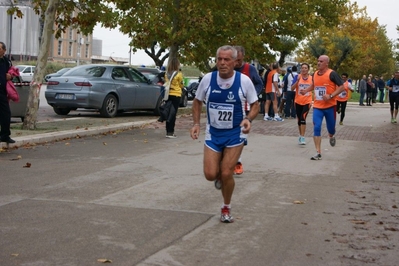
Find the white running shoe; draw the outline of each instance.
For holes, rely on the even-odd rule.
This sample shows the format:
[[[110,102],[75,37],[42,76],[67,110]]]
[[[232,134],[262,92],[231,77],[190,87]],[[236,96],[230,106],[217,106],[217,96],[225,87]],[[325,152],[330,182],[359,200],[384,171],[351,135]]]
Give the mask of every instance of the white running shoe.
[[[224,223],[230,223],[234,222],[234,218],[231,215],[231,210],[227,207],[226,206],[221,209],[221,216],[220,221]]]
[[[317,153],[315,155],[311,157],[311,160],[321,160],[322,159],[321,154]]]

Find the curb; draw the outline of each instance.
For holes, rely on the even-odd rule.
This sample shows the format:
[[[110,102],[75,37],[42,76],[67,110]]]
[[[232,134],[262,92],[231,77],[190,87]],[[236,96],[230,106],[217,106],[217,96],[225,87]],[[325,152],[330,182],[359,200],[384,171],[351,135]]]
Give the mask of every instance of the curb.
[[[81,129],[67,130],[63,131],[40,134],[18,137],[13,138],[16,142],[12,144],[9,144],[9,148],[15,148],[27,145],[44,143],[54,141],[71,138],[96,135],[104,133],[115,130],[127,130],[135,127],[139,127],[146,124],[152,123],[156,121],[156,119],[151,120],[132,122],[111,125],[94,127],[85,129]],[[0,148],[6,148],[8,144],[4,143],[0,143]]]

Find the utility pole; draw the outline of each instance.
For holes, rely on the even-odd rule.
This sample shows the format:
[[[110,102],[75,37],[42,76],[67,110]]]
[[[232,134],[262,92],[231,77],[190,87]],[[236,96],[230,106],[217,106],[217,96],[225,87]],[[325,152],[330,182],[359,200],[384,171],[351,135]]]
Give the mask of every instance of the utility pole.
[[[9,60],[11,60],[12,54],[12,32],[13,20],[13,16],[11,13],[10,18],[9,33],[9,37],[8,54]]]

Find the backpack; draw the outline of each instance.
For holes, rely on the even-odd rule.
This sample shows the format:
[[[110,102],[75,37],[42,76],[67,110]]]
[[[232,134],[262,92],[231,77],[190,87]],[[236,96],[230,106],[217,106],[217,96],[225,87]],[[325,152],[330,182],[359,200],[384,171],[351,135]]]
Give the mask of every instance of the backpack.
[[[270,73],[271,69],[269,69],[264,73],[263,82],[264,80],[264,84],[265,86],[267,81],[268,75]]]
[[[294,78],[294,75],[292,73],[288,73],[284,76],[283,81],[283,92],[287,92],[288,86],[288,75],[291,74],[292,78]]]

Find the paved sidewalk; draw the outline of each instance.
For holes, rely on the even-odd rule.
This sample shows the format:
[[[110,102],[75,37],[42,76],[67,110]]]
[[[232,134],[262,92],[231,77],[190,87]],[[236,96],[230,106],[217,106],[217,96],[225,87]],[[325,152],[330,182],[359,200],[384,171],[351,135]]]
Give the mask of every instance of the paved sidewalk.
[[[157,117],[147,113],[129,113],[113,118],[105,118],[90,113],[87,115],[82,115],[80,111],[75,115],[69,115],[67,118],[55,119],[48,121],[37,121],[37,130],[21,130],[22,122],[12,123],[11,127],[12,137],[16,142],[15,144],[9,144],[10,148],[61,140],[71,138],[78,138],[92,135],[110,133],[145,126],[150,124],[153,127],[164,127],[164,124],[156,123]],[[347,117],[344,122],[344,126],[337,125],[337,134],[348,140],[369,140],[384,141],[383,132],[378,133],[374,132],[372,125],[374,120],[373,114],[367,115],[371,123],[367,124],[357,122],[364,121],[365,117],[361,117],[362,110],[377,109],[386,109],[386,117],[377,119],[385,119],[388,124],[389,120],[389,104],[376,104],[372,107],[360,106],[356,103],[348,103],[347,112]],[[298,136],[298,131],[295,119],[288,119],[281,123],[277,122],[267,123],[267,127],[263,127],[264,122],[258,124],[254,123],[253,130],[254,132],[278,136]],[[177,120],[176,128],[187,128],[192,122],[191,115],[181,115]],[[313,133],[311,126],[311,119],[312,113],[307,117],[308,127],[306,137],[311,137]],[[355,118],[354,123],[347,123],[351,117]],[[0,149],[6,147],[6,143],[0,143]],[[323,127],[323,136],[327,135]],[[257,119],[262,119],[260,114]],[[376,113],[375,116],[381,116]]]

